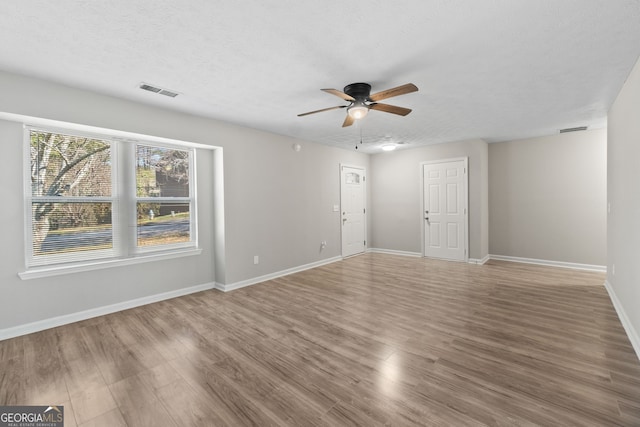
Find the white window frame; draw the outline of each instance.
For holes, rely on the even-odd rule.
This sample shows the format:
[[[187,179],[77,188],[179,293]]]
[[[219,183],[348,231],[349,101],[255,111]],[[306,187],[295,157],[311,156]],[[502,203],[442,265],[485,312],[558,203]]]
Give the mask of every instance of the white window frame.
[[[71,127],[67,128],[25,124],[23,141],[24,149],[24,199],[25,271],[18,274],[23,279],[29,279],[129,264],[200,254],[202,250],[198,248],[196,161],[196,148],[191,143],[169,143],[138,135],[133,139],[110,135],[109,133],[89,132]],[[33,256],[32,205],[34,200],[48,201],[53,198],[33,197],[31,181],[30,135],[32,131],[57,133],[99,139],[111,143],[112,175],[112,191],[110,197],[57,197],[52,201],[61,202],[69,201],[106,202],[112,203],[112,222],[113,244],[111,249],[73,252],[68,254]],[[142,145],[180,150],[189,152],[189,189],[190,193],[188,198],[153,198],[156,203],[159,199],[188,202],[190,206],[190,241],[174,244],[156,245],[137,247],[137,204],[140,200],[136,194],[136,145]]]

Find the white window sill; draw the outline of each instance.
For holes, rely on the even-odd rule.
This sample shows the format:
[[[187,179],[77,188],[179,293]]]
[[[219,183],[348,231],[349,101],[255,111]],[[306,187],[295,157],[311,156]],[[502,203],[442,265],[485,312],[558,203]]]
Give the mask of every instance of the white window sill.
[[[31,268],[17,274],[23,280],[27,280],[69,274],[73,273],[90,271],[114,267],[132,265],[150,262],[184,257],[198,255],[202,254],[202,249],[192,248],[156,253],[149,253],[130,258],[101,260],[95,260],[67,265],[62,265],[38,267]]]

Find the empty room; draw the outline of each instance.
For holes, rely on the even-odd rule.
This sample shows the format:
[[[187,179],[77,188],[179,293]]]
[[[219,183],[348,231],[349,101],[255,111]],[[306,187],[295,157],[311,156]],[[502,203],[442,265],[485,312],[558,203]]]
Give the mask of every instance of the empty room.
[[[2,150],[0,229],[0,425],[82,426],[640,426],[640,68],[640,0],[478,0],[274,2],[7,0],[0,3],[0,146]]]

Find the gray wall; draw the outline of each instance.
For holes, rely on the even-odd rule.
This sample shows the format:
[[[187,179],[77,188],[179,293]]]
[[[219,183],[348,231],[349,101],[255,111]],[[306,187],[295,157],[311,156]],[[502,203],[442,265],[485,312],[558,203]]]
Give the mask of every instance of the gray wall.
[[[626,315],[628,322],[625,326],[635,345],[636,351],[640,358],[640,262],[638,262],[640,234],[640,63],[638,61],[609,112],[608,119],[608,198],[611,208],[607,223],[608,245],[607,279]]]
[[[487,166],[488,152],[487,143],[480,139],[460,142],[440,144],[371,155],[371,166],[370,181],[373,188],[371,204],[371,218],[373,229],[372,247],[376,248],[418,253],[422,252],[422,242],[421,229],[423,220],[420,203],[421,179],[420,162],[463,157],[469,157],[469,248],[470,258],[481,259],[488,254],[488,177]]]
[[[245,128],[241,135],[234,137],[233,144],[226,144],[224,149],[226,249],[226,275],[229,284],[340,255],[340,212],[333,212],[333,205],[340,204],[340,187],[339,164],[344,163],[362,166],[369,170],[369,155],[348,151],[251,130]],[[296,153],[291,147],[297,141],[303,148]],[[253,265],[253,255],[260,255],[260,265]],[[327,240],[327,246],[321,253],[320,243]]]
[[[606,224],[607,140],[606,129],[568,133],[558,135],[489,145],[489,239],[490,243],[489,250],[492,255],[499,255],[602,266],[606,265]]]
[[[200,239],[203,255],[24,281],[16,275],[24,270],[23,215],[23,141],[21,125],[14,122],[0,122],[0,143],[3,147],[3,166],[0,170],[0,192],[4,206],[0,213],[0,330],[32,322],[213,282],[229,284],[340,256],[340,217],[331,208],[339,202],[339,163],[346,163],[369,168],[369,155],[324,146],[153,107],[26,77],[0,72],[0,112],[10,113],[182,140],[223,147],[224,173],[219,177],[220,159],[205,150],[198,158]],[[224,209],[214,205],[213,195],[215,187],[225,187]],[[214,227],[214,212],[225,220],[221,226]],[[297,154],[291,147],[296,141],[303,146]],[[260,255],[260,264],[253,265],[253,255]],[[320,252],[321,240],[327,240],[328,246]]]

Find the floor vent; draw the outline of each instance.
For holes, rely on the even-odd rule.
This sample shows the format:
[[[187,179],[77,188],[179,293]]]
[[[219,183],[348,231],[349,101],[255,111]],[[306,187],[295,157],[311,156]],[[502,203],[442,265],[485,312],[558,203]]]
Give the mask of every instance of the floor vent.
[[[140,83],[139,88],[144,90],[174,98],[179,95],[179,93],[165,89],[145,83]]]
[[[579,126],[581,127],[566,128],[559,131],[561,133],[566,133],[571,132],[582,131],[587,130],[587,126]]]

